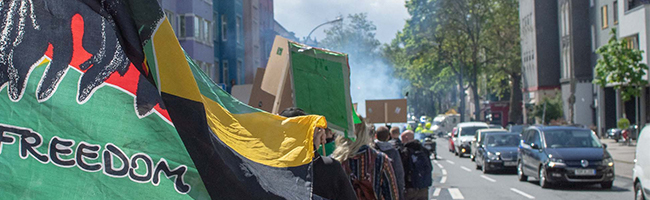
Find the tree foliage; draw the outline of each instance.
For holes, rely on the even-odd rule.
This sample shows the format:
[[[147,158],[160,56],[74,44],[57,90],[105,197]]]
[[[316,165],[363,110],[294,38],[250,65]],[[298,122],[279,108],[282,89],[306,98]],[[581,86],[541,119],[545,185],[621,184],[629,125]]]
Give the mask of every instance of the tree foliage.
[[[621,90],[621,96],[624,101],[630,100],[632,96],[639,96],[642,90],[642,86],[646,86],[649,82],[642,78],[646,75],[645,71],[648,70],[648,66],[641,62],[643,58],[643,51],[629,47],[627,42],[623,40],[618,40],[616,36],[616,29],[612,29],[611,36],[607,44],[604,45],[595,52],[602,56],[598,61],[596,67],[596,75],[593,82],[603,87],[607,85],[613,85],[616,90]]]
[[[540,103],[541,104],[535,105],[535,106],[531,115],[537,118],[542,119],[544,123],[548,123],[554,120],[563,119],[563,103],[560,95],[556,95],[554,98],[544,97]]]
[[[408,0],[405,5],[411,17],[407,21],[403,29],[390,44],[384,46],[383,54],[395,67],[395,72],[401,77],[410,81],[412,89],[425,90],[421,93],[431,93],[437,104],[437,110],[443,111],[447,108],[459,107],[461,118],[465,119],[464,115],[466,91],[471,91],[475,107],[475,115],[479,115],[480,108],[479,100],[484,99],[488,92],[483,92],[479,94],[479,90],[486,90],[501,96],[506,92],[517,92],[521,96],[520,86],[521,66],[519,39],[518,1],[514,0]],[[520,96],[513,105],[513,110],[521,112]]]

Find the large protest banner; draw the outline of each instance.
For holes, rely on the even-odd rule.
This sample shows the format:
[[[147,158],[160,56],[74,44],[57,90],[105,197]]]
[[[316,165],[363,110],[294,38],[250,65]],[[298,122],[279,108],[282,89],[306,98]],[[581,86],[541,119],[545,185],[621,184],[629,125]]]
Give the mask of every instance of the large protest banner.
[[[77,199],[81,198],[118,199],[311,199],[311,162],[314,150],[311,138],[315,127],[327,124],[323,117],[314,115],[288,119],[252,108],[234,99],[215,84],[184,54],[165,16],[155,0],[100,0],[75,1],[12,0],[0,2],[0,83],[0,100],[0,194],[2,199]]]

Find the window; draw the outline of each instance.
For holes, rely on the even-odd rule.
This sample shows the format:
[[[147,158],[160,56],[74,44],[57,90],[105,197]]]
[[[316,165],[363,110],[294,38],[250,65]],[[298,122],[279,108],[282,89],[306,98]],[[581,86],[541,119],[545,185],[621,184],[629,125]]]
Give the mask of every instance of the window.
[[[618,23],[618,1],[614,1],[613,4],[613,14],[614,24],[617,25]]]
[[[217,12],[213,12],[213,18],[214,22],[212,26],[214,27],[211,30],[213,31],[212,36],[213,40],[217,40],[218,38],[218,33],[219,33],[217,29],[218,29],[218,24],[215,22],[218,22],[219,18],[217,17],[219,16]],[[219,66],[218,63],[217,66]]]
[[[242,78],[244,75],[243,73],[242,62],[243,61],[239,60],[237,62],[237,84],[241,84],[243,83]]]
[[[607,5],[606,5],[602,7],[601,8],[601,21],[602,29],[604,29],[608,28],[608,12]]]
[[[223,61],[223,67],[222,82],[226,84],[229,84],[228,79],[228,61]]]
[[[218,68],[220,65],[219,61],[217,60],[216,59],[214,64],[213,67],[214,68],[212,72],[214,73],[210,75],[212,80],[215,82],[218,82],[219,76],[219,72]]]
[[[237,43],[241,43],[241,37],[240,35],[242,31],[240,30],[242,26],[241,25],[241,17],[237,16],[236,19],[236,39]]]
[[[591,29],[591,36],[592,42],[591,40],[592,44],[591,44],[592,46],[592,52],[595,52],[596,48],[596,37],[595,33],[596,34],[595,28],[592,24]]]
[[[227,41],[227,20],[225,15],[221,15],[221,31],[222,41]]]
[[[201,40],[200,34],[201,32],[200,27],[201,29],[200,23],[200,19],[201,21],[200,17],[196,16],[194,18],[194,34],[193,36],[195,40]]]
[[[633,35],[635,36],[630,36],[623,39],[626,44],[627,47],[631,49],[639,49],[639,42],[638,35]]]
[[[186,37],[186,21],[185,16],[180,16],[179,18],[180,24],[179,23],[180,32],[180,36],[178,37]]]
[[[205,19],[202,20],[203,32],[203,41],[205,42],[209,42],[210,40],[210,35],[212,35],[208,32],[210,32],[209,21]]]

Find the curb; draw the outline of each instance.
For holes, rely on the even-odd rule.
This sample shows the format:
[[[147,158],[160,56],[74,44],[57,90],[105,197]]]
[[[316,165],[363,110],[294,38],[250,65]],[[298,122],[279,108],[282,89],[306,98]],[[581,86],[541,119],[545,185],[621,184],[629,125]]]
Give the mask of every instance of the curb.
[[[630,161],[618,160],[614,159],[615,162],[619,162],[629,164],[636,164],[632,161]]]

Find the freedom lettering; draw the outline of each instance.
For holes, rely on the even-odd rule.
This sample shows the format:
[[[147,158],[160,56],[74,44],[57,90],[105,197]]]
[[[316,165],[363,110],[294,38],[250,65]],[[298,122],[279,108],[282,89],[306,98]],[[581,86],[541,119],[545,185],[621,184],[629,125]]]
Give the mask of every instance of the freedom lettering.
[[[99,145],[87,143],[82,141],[74,148],[75,141],[54,136],[49,141],[47,153],[42,153],[37,150],[43,143],[43,137],[38,133],[28,128],[18,127],[0,123],[0,155],[2,154],[3,144],[13,144],[18,141],[19,155],[22,159],[26,159],[31,156],[38,161],[44,164],[50,162],[56,166],[60,167],[69,168],[76,166],[80,169],[87,172],[92,172],[103,171],[104,174],[110,177],[117,178],[129,177],[130,180],[139,183],[145,183],[150,182],[155,186],[159,185],[161,172],[168,178],[174,177],[174,188],[178,193],[185,194],[190,191],[191,186],[184,181],[184,176],[187,170],[187,166],[181,165],[172,170],[167,162],[163,157],[154,165],[153,159],[149,155],[142,153],[137,153],[129,157],[117,146],[111,143],[105,144],[104,150],[100,152],[101,146]],[[146,168],[146,173],[139,174],[135,171],[141,167]],[[121,162],[121,167],[113,166],[115,160]],[[60,158],[61,155],[66,156],[74,155],[73,158],[67,159]],[[89,160],[98,160],[102,162],[88,162]]]

